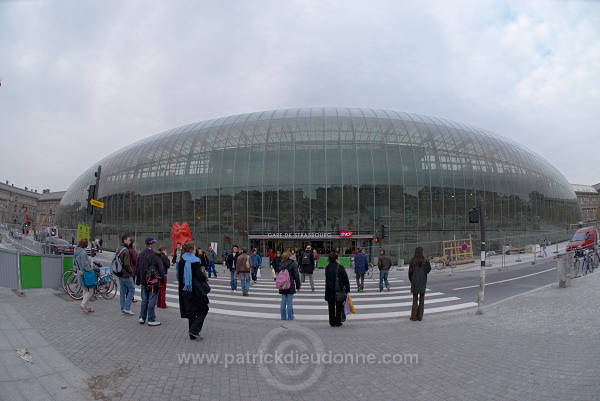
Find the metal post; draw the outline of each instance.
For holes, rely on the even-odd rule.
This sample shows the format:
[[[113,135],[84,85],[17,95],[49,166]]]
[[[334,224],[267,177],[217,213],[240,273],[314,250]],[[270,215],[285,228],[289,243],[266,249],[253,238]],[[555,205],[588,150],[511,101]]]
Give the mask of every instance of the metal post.
[[[95,227],[96,221],[95,210],[95,206],[93,206],[92,221],[90,233],[90,239],[89,239],[91,250],[91,256],[95,256],[95,253],[92,245],[95,237]],[[101,170],[101,166],[98,166],[98,169],[96,173],[96,179],[94,195],[94,199],[97,200],[98,195],[99,191],[99,185]]]
[[[485,286],[485,266],[486,248],[485,225],[485,205],[484,200],[480,200],[479,206],[480,216],[481,242],[481,255],[480,278],[479,290],[478,303],[478,307],[477,314],[483,314],[483,306]]]
[[[18,288],[19,292],[23,291],[22,290],[21,274],[20,265],[20,252],[17,248],[16,257],[16,266],[17,270]]]

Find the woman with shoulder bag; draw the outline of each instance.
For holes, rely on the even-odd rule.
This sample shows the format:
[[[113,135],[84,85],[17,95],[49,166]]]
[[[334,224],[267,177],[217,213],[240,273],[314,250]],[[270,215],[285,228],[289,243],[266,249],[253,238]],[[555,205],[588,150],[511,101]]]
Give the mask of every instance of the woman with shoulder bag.
[[[202,339],[200,332],[209,310],[209,300],[207,295],[210,290],[207,281],[207,277],[201,269],[201,260],[194,255],[195,246],[194,242],[190,241],[183,245],[183,254],[177,266],[176,273],[179,284],[179,294],[180,312],[181,318],[188,318],[188,332],[190,340]]]
[[[93,309],[88,307],[89,301],[93,294],[94,286],[87,287],[84,282],[84,275],[89,276],[93,275],[95,279],[96,275],[91,265],[91,261],[87,254],[87,248],[89,243],[87,238],[82,238],[74,249],[74,256],[73,263],[79,274],[78,275],[80,286],[83,292],[83,298],[80,307],[85,313],[95,312]],[[97,285],[97,278],[96,283]]]
[[[338,327],[342,326],[342,315],[344,307],[344,302],[348,293],[350,293],[350,286],[348,276],[345,270],[338,262],[338,254],[333,252],[328,255],[329,262],[325,269],[325,299],[328,303],[329,318],[329,322],[332,327]]]
[[[281,256],[281,262],[275,270],[277,275],[281,270],[288,270],[290,279],[290,287],[286,289],[279,289],[279,293],[281,296],[280,312],[282,320],[294,320],[293,301],[293,296],[301,287],[301,285],[297,262],[291,259],[292,254],[290,250],[285,250]]]

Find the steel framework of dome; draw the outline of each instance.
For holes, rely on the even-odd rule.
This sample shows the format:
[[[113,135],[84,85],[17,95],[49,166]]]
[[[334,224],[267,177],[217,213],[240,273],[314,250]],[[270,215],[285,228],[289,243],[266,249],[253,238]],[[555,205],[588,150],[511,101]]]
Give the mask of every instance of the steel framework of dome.
[[[538,230],[564,229],[569,223],[578,221],[581,212],[574,192],[562,174],[544,159],[520,145],[488,131],[459,123],[422,115],[382,110],[350,108],[302,108],[259,112],[230,116],[183,126],[147,138],[124,148],[94,164],[75,181],[63,197],[57,217],[60,227],[73,228],[90,218],[85,213],[87,186],[94,183],[94,170],[102,165],[99,198],[105,205],[103,222],[98,228],[106,246],[116,246],[123,231],[140,236],[150,235],[167,243],[173,222],[187,222],[198,244],[225,243],[225,237],[236,243],[267,248],[288,245],[286,239],[296,243],[342,240],[340,230],[352,232],[353,245],[368,245],[384,223],[389,227],[388,244],[425,243],[463,237],[478,230],[468,223],[468,211],[481,199],[485,199],[488,229],[493,232],[529,233]]]

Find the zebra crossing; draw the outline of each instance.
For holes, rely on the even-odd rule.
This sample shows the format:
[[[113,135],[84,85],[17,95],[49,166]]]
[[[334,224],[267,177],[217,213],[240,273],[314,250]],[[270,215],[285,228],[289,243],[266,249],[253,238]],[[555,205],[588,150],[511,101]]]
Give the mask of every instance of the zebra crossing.
[[[208,278],[211,289],[209,296],[210,302],[210,313],[231,316],[249,317],[271,319],[280,319],[280,296],[271,277],[259,278],[257,283],[251,283],[249,296],[242,296],[240,281],[236,293],[231,293],[229,274],[225,273],[217,278]],[[357,320],[372,320],[405,317],[410,316],[412,297],[408,280],[390,276],[390,291],[379,292],[379,280],[365,279],[365,289],[361,292],[355,292],[356,285],[351,278],[350,283],[353,290],[351,294],[356,311],[348,319]],[[296,320],[327,321],[328,315],[327,304],[324,300],[325,279],[315,278],[315,292],[311,291],[308,279],[294,296],[294,314]],[[439,292],[432,291],[428,289],[425,298],[425,313],[428,314],[459,310],[476,306],[476,302],[466,302],[460,298]],[[177,282],[168,282],[167,287],[166,302],[169,307],[179,308]]]

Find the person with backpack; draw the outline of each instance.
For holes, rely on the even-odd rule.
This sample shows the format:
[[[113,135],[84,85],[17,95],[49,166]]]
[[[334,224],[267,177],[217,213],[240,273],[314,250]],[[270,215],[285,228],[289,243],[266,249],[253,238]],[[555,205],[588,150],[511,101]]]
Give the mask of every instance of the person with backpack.
[[[181,318],[188,318],[188,332],[190,340],[203,339],[200,335],[204,322],[209,310],[209,300],[207,295],[210,288],[207,282],[207,278],[201,268],[200,259],[194,254],[195,246],[195,242],[189,241],[183,245],[183,254],[180,261],[177,266],[177,278],[179,285],[179,294],[180,312]]]
[[[237,256],[236,265],[236,269],[240,276],[241,285],[242,289],[243,296],[249,296],[250,280],[251,263],[250,258],[245,249],[242,248],[239,255]]]
[[[307,276],[308,276],[311,287],[312,292],[315,292],[314,281],[313,276],[315,263],[314,254],[310,245],[308,245],[302,254],[300,264],[300,270],[302,274],[302,283],[304,283]]]
[[[355,270],[357,286],[357,291],[359,292],[364,290],[364,277],[369,268],[367,256],[363,253],[361,248],[357,248],[357,253],[354,258]]]
[[[328,303],[329,322],[332,327],[339,327],[343,325],[342,320],[342,314],[344,310],[344,303],[346,296],[350,291],[350,286],[348,276],[344,268],[339,266],[338,259],[338,254],[333,252],[328,255],[329,262],[325,269],[325,299]]]
[[[293,301],[293,296],[301,287],[301,285],[297,262],[291,259],[292,254],[290,250],[283,251],[281,258],[281,262],[276,269],[276,286],[279,290],[281,297],[280,312],[282,320],[294,320]]]
[[[261,266],[262,262],[262,258],[258,252],[259,251],[255,248],[254,248],[250,257],[251,259],[251,265],[252,271],[251,269],[252,281],[257,284],[257,278],[258,270]]]
[[[159,256],[154,250],[156,240],[151,237],[145,239],[146,249],[139,253],[135,278],[135,284],[140,285],[142,302],[139,318],[139,323],[144,324],[147,320],[149,326],[157,326],[162,324],[156,320],[155,309],[158,296],[160,282],[164,279],[164,273],[163,262]]]
[[[133,275],[134,274],[129,247],[131,240],[129,234],[124,234],[121,238],[121,244],[115,252],[113,260],[111,263],[111,271],[119,278],[120,305],[121,313],[132,317],[135,313],[131,311],[131,304],[133,300],[135,291]]]

